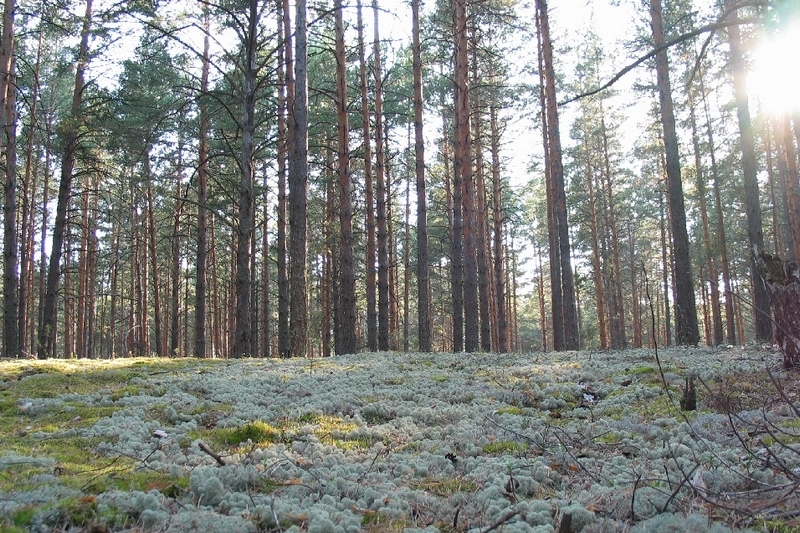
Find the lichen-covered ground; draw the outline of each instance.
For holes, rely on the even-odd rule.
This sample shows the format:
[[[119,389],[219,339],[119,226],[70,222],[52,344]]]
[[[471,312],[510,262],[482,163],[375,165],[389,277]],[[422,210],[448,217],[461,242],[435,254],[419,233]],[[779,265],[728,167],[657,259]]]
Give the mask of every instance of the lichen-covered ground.
[[[660,368],[652,350],[547,354],[363,354],[320,360],[221,360],[123,359],[112,361],[0,361],[0,531],[336,532],[349,531],[539,532],[800,531],[800,423],[797,375],[780,372],[778,354],[752,347],[713,349],[673,349],[659,352]],[[682,413],[678,404],[688,376],[695,376],[699,410]],[[662,376],[670,384],[670,395],[663,390]]]

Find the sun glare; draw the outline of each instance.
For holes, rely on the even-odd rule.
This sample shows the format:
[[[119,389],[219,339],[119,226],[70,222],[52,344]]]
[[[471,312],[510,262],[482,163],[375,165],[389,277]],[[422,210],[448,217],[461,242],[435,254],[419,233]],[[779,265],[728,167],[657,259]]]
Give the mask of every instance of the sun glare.
[[[786,28],[779,34],[764,40],[755,50],[753,56],[753,67],[748,80],[748,85],[751,96],[757,98],[761,106],[767,111],[773,114],[780,114],[789,113],[795,110],[800,110],[800,71],[798,59],[800,52],[800,24],[796,23]]]

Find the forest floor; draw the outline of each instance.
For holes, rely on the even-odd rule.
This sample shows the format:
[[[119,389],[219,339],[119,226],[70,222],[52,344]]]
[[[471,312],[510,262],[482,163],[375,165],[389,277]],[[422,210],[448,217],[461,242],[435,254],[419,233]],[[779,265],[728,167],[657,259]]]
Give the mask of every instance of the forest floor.
[[[0,361],[0,532],[36,531],[309,532],[364,531],[523,532],[800,531],[800,387],[797,374],[781,371],[777,352],[753,347],[671,349],[654,350],[517,354],[432,354],[368,353],[323,359],[245,360],[156,359]],[[697,411],[682,411],[679,402],[690,375],[696,385]]]

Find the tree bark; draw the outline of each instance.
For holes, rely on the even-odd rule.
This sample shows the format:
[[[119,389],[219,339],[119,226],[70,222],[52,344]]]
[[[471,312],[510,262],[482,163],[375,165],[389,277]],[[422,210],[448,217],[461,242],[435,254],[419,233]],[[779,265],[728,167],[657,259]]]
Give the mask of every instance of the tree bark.
[[[278,61],[278,166],[277,246],[278,298],[278,356],[284,358],[290,357],[291,349],[289,329],[290,311],[290,290],[287,255],[287,164],[291,141],[294,137],[294,102],[295,98],[294,57],[291,34],[291,20],[288,0],[278,0],[280,12],[278,34],[281,39],[283,54]]]
[[[200,92],[199,137],[197,179],[197,241],[196,260],[194,350],[194,356],[200,358],[207,358],[207,341],[206,337],[207,279],[206,269],[208,249],[207,240],[208,227],[207,218],[207,176],[209,149],[208,144],[209,112],[205,97],[209,88],[210,46],[209,40],[210,26],[210,17],[207,10],[204,14],[205,30]]]
[[[463,269],[464,347],[467,352],[476,352],[479,347],[479,335],[477,269],[475,230],[476,224],[474,178],[472,171],[470,132],[470,111],[467,18],[467,0],[454,0],[454,40],[455,55],[454,70],[455,108],[454,113],[455,147],[454,170],[459,179],[462,188],[463,234]]]
[[[57,313],[57,300],[61,274],[60,266],[67,223],[67,212],[72,190],[73,172],[75,164],[80,124],[82,120],[82,97],[85,84],[85,71],[89,58],[89,38],[92,20],[92,0],[86,0],[79,52],[77,59],[73,93],[69,116],[65,121],[66,128],[61,166],[61,172],[52,240],[50,260],[49,259],[46,292],[44,296],[43,318],[38,335],[38,355],[40,359],[49,358],[55,356],[55,344]]]
[[[368,90],[364,30],[361,0],[357,0],[358,35],[359,71],[360,76],[362,129],[364,160],[364,170],[366,249],[365,267],[366,271],[366,285],[365,289],[367,309],[366,313],[367,327],[367,349],[372,352],[378,351],[378,328],[376,263],[376,230],[371,138],[370,115],[367,96]]]
[[[387,215],[387,189],[385,175],[383,112],[383,82],[382,78],[378,7],[377,0],[372,0],[374,19],[373,25],[374,31],[373,52],[375,88],[375,136],[376,156],[377,214],[376,218],[377,226],[378,289],[378,349],[384,351],[389,349],[390,324],[389,274],[389,261]]]
[[[559,260],[561,279],[563,329],[563,349],[576,351],[579,347],[579,334],[569,237],[569,230],[567,217],[566,198],[559,127],[552,45],[549,27],[548,10],[546,0],[537,0],[537,7],[540,21],[541,41],[541,51],[544,68],[544,92],[547,117],[549,167],[553,198],[553,218],[558,236]]]
[[[430,352],[432,348],[431,340],[430,293],[430,271],[428,251],[427,206],[425,175],[423,116],[423,98],[421,53],[419,7],[420,0],[412,0],[412,32],[413,76],[414,94],[413,98],[414,114],[416,191],[417,195],[417,274],[418,334],[419,352]]]
[[[493,215],[493,237],[494,259],[493,268],[495,292],[495,305],[498,336],[498,344],[495,350],[502,353],[508,352],[508,337],[507,333],[508,327],[507,312],[505,302],[506,297],[504,267],[505,258],[503,251],[503,224],[504,220],[500,152],[500,130],[497,109],[494,103],[490,106],[491,151],[492,165]]]
[[[0,92],[4,105],[0,107],[0,114],[6,118],[0,129],[5,150],[5,175],[3,223],[4,227],[3,260],[3,355],[8,358],[18,358],[20,353],[19,300],[19,253],[17,223],[17,124],[16,97],[17,89],[13,72],[16,67],[16,60],[12,57],[5,73],[0,72],[0,79],[4,79],[5,93]],[[4,30],[0,60],[5,63],[5,53],[13,54],[13,46],[6,43],[7,33],[13,41],[13,19],[11,25],[5,20],[10,16],[4,13]],[[6,11],[9,5],[14,3],[7,0]],[[6,65],[2,64],[0,69],[6,69]]]
[[[254,185],[255,175],[254,148],[256,91],[258,31],[258,0],[250,0],[247,21],[248,26],[245,34],[244,51],[245,64],[243,65],[244,91],[242,104],[241,141],[241,149],[239,161],[240,178],[239,191],[236,258],[235,288],[236,296],[236,316],[232,357],[239,358],[252,355],[251,293],[252,289],[251,254],[253,249],[254,227]]]
[[[306,7],[306,0],[296,0],[294,77],[295,89],[294,99],[289,99],[290,107],[294,112],[290,116],[292,137],[290,138],[288,179],[289,183],[290,251],[289,277],[291,290],[290,302],[291,306],[290,327],[290,354],[295,357],[305,356],[308,339],[308,323],[306,273],[307,257],[307,204],[308,182],[308,54]]]
[[[341,239],[339,244],[340,262],[340,271],[339,326],[342,336],[341,353],[357,353],[356,324],[356,293],[355,288],[356,280],[353,241],[352,216],[352,189],[350,173],[349,133],[346,62],[342,0],[334,0],[336,46],[336,96],[338,139],[338,161],[337,170],[339,185],[339,216]]]
[[[740,133],[742,156],[741,160],[744,185],[749,246],[749,262],[753,287],[753,302],[756,339],[762,342],[772,342],[772,328],[769,301],[766,286],[759,274],[756,261],[758,254],[764,250],[761,208],[755,154],[754,137],[749,109],[746,82],[746,73],[738,24],[728,27],[728,36],[735,102]],[[734,0],[725,0],[725,9],[731,11],[734,7]],[[738,18],[734,9],[731,15],[734,19]]]
[[[694,293],[694,286],[689,253],[689,243],[686,225],[686,218],[680,168],[680,158],[669,76],[669,67],[666,49],[656,54],[656,70],[661,112],[661,120],[664,133],[664,140],[671,228],[672,228],[674,264],[676,291],[675,311],[676,319],[676,343],[680,345],[696,345],[699,340],[699,334]],[[650,0],[650,11],[654,44],[656,48],[665,44],[661,0]]]

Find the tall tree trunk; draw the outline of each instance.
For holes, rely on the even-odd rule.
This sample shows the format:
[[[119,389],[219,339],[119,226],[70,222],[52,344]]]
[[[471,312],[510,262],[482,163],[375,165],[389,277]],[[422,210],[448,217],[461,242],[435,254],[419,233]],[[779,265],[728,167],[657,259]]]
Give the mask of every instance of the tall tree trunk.
[[[357,0],[358,35],[359,71],[360,80],[362,129],[364,161],[366,251],[365,266],[366,272],[367,334],[367,349],[372,352],[378,351],[378,340],[377,287],[375,261],[376,257],[376,230],[374,188],[373,183],[370,117],[367,94],[368,90],[364,30],[361,0]]]
[[[606,314],[607,314],[604,290],[603,271],[600,252],[597,213],[597,199],[594,186],[595,176],[595,171],[590,158],[590,145],[589,136],[584,122],[582,134],[585,156],[585,167],[589,213],[589,221],[592,249],[593,274],[595,289],[595,296],[597,308],[600,348],[606,351],[609,347]]]
[[[87,305],[88,275],[89,223],[90,219],[89,212],[89,194],[90,189],[89,174],[85,173],[84,178],[83,190],[81,196],[80,242],[78,252],[78,288],[76,298],[77,309],[76,314],[76,356],[81,359],[87,357],[86,348],[87,337],[86,333],[87,319],[86,315]]]
[[[291,306],[290,327],[290,352],[293,357],[305,356],[308,336],[308,321],[306,275],[307,253],[307,199],[308,177],[308,122],[307,33],[306,0],[297,0],[295,25],[294,98],[289,100],[290,107],[291,133],[289,148],[289,167],[288,171],[289,185],[290,251],[289,279],[291,291],[290,302]]]
[[[372,6],[374,17],[373,26],[374,30],[373,52],[375,88],[375,129],[376,163],[375,167],[377,190],[377,247],[378,269],[378,349],[384,351],[389,349],[390,322],[388,229],[387,222],[387,189],[385,175],[384,136],[383,119],[383,88],[379,26],[379,14],[377,0],[372,0]]]
[[[699,334],[694,293],[694,286],[689,253],[689,243],[686,225],[686,218],[680,168],[680,158],[671,91],[667,52],[665,48],[656,55],[656,67],[664,140],[671,226],[672,230],[676,294],[675,308],[676,320],[676,343],[680,345],[696,345],[699,340]],[[650,0],[650,11],[654,43],[655,47],[662,47],[665,42],[663,27],[661,0]]]
[[[235,331],[232,357],[239,358],[252,355],[252,329],[251,302],[252,284],[251,257],[253,246],[255,224],[254,215],[254,186],[255,176],[254,147],[256,91],[258,33],[258,0],[249,0],[248,28],[245,34],[244,92],[242,106],[241,139],[241,151],[239,161],[240,178],[236,248],[236,271],[235,275],[236,309]]]
[[[3,219],[4,231],[3,256],[3,357],[16,358],[20,355],[19,302],[19,292],[17,224],[17,169],[16,108],[15,56],[14,43],[15,36],[14,19],[16,0],[5,0],[3,13],[2,34],[0,41],[0,133],[5,150],[5,187]]]
[[[736,334],[735,315],[731,279],[727,249],[727,241],[722,208],[720,179],[716,159],[716,153],[707,95],[705,88],[703,72],[701,68],[698,78],[701,92],[706,123],[706,132],[711,166],[712,184],[715,205],[716,217],[715,231],[719,250],[725,300],[726,334],[726,342],[731,345],[736,345]]]
[[[771,342],[772,338],[771,313],[767,289],[758,272],[756,257],[764,250],[761,208],[755,155],[754,136],[748,104],[748,98],[746,84],[746,72],[738,25],[730,25],[727,30],[730,49],[730,58],[734,89],[734,96],[739,127],[742,156],[741,160],[744,185],[749,246],[749,261],[753,291],[753,302],[756,339],[762,342]],[[737,18],[733,0],[724,0],[725,10],[732,10],[732,20]]]
[[[785,209],[788,213],[788,225],[790,229],[788,233],[791,237],[789,244],[790,259],[795,260],[800,257],[800,176],[798,172],[797,155],[791,133],[791,124],[789,116],[786,115],[776,120],[776,138],[778,142],[780,166],[783,170],[784,178],[783,182],[787,204]]]
[[[205,29],[200,92],[199,138],[197,178],[197,234],[195,300],[194,348],[193,353],[195,357],[202,358],[207,357],[207,302],[208,298],[207,289],[207,259],[208,251],[207,236],[208,232],[207,209],[207,179],[209,150],[208,143],[209,113],[206,98],[209,87],[210,47],[210,16],[207,9],[204,13],[204,21]]]
[[[149,251],[150,265],[150,275],[152,283],[154,316],[155,356],[164,356],[164,340],[161,303],[160,276],[158,265],[158,251],[156,245],[155,209],[152,188],[152,175],[150,161],[150,150],[149,146],[143,155],[144,161],[147,208],[147,247]]]
[[[89,58],[88,47],[92,16],[92,0],[86,0],[79,52],[76,63],[75,81],[69,117],[65,121],[65,134],[58,195],[48,270],[46,292],[44,296],[43,317],[39,330],[38,355],[41,360],[55,355],[55,341],[57,314],[57,300],[61,274],[61,260],[67,223],[67,210],[72,190],[73,172],[75,164],[80,124],[82,120],[82,97],[85,84],[85,71]]]
[[[410,349],[410,279],[410,254],[411,250],[410,227],[410,214],[411,210],[410,189],[411,178],[407,174],[406,185],[404,226],[403,255],[403,345],[403,353],[408,353]],[[408,148],[410,148],[410,127],[409,130],[409,139]]]
[[[713,342],[714,347],[723,343],[723,333],[718,282],[719,282],[716,262],[713,256],[706,195],[706,183],[701,160],[700,145],[696,122],[696,110],[693,97],[690,91],[690,120],[696,172],[696,185],[699,198],[704,247],[708,272],[709,292],[713,329]]]
[[[13,72],[16,68],[16,59],[12,56],[8,70],[0,73],[0,79],[4,79],[5,93],[0,92],[4,104],[0,108],[0,115],[4,115],[5,121],[0,126],[0,132],[5,149],[5,188],[3,212],[4,217],[3,270],[3,355],[8,358],[17,358],[20,354],[19,303],[19,253],[17,223],[17,124],[16,97],[17,89]],[[6,19],[10,16],[4,13],[4,31],[0,56],[0,61],[5,62],[5,53],[13,53],[13,46],[6,43],[7,33],[13,41],[13,20],[10,25]],[[7,65],[1,64],[0,69],[5,69]]]
[[[455,105],[454,115],[455,147],[454,170],[459,179],[462,189],[463,233],[463,292],[465,348],[466,352],[476,352],[479,347],[478,293],[475,231],[476,227],[474,179],[472,171],[470,132],[470,113],[467,8],[467,0],[453,0],[455,39],[454,83],[455,95],[454,99]]]
[[[33,354],[29,343],[33,335],[34,320],[31,313],[34,299],[28,296],[33,293],[34,275],[34,241],[35,225],[33,221],[33,212],[38,182],[38,171],[33,168],[39,169],[39,158],[34,159],[34,143],[37,137],[35,133],[38,129],[38,112],[40,89],[39,85],[44,31],[39,30],[36,60],[33,72],[32,92],[30,100],[27,147],[22,199],[20,224],[22,231],[20,255],[21,260],[20,269],[19,310],[18,318],[20,337],[20,350],[26,354]]]
[[[262,332],[261,337],[260,355],[265,358],[271,358],[271,351],[272,323],[270,290],[271,284],[270,266],[271,260],[269,236],[269,213],[270,211],[268,177],[265,168],[263,179],[263,216],[262,247],[262,281],[261,290],[262,294],[261,303],[261,323],[260,328]]]
[[[419,352],[430,352],[432,348],[431,339],[430,293],[430,270],[428,254],[427,201],[425,178],[424,142],[423,121],[423,98],[419,6],[420,0],[412,0],[412,32],[413,76],[414,94],[413,98],[414,112],[416,189],[417,197],[417,285],[418,293],[417,297]]]
[[[483,157],[483,116],[481,110],[480,91],[476,89],[482,85],[478,75],[477,40],[475,27],[473,23],[470,30],[473,43],[472,56],[472,87],[476,88],[471,99],[471,111],[475,160],[475,244],[477,255],[477,276],[479,309],[480,343],[481,351],[490,352],[492,348],[492,334],[490,313],[489,268],[489,260],[487,246],[487,221],[488,215],[484,166]]]
[[[340,284],[339,313],[340,318],[338,326],[342,334],[341,353],[357,353],[356,324],[356,293],[355,289],[356,279],[353,243],[352,214],[352,189],[350,173],[349,133],[346,62],[342,0],[334,0],[336,47],[336,84],[337,90],[336,94],[338,137],[338,159],[337,170],[339,185],[339,218],[341,235],[339,244],[341,280]]]
[[[294,107],[295,92],[293,51],[289,0],[278,0],[280,14],[278,28],[278,34],[282,41],[283,56],[278,58],[278,195],[277,218],[277,262],[278,284],[278,356],[287,359],[291,354],[289,327],[290,309],[290,287],[288,274],[286,225],[287,221],[287,159],[290,141],[294,136]]]
[[[670,301],[670,264],[668,252],[668,238],[666,225],[668,216],[665,211],[666,208],[664,200],[665,193],[659,190],[659,213],[661,254],[662,268],[662,279],[664,303],[665,315],[664,334],[665,336],[663,345],[669,347],[672,343],[672,325]]]
[[[173,358],[181,355],[180,350],[180,308],[181,252],[182,241],[181,234],[181,227],[186,195],[182,189],[183,173],[183,163],[182,158],[183,144],[181,140],[178,150],[178,167],[176,171],[176,203],[173,221],[172,234],[170,241],[171,247],[171,268],[170,321],[170,335],[168,355]]]
[[[610,276],[611,290],[611,349],[626,349],[628,345],[626,330],[625,309],[623,302],[621,258],[616,211],[616,203],[614,198],[613,175],[610,162],[609,135],[605,120],[605,111],[601,101],[600,107],[603,154],[603,180],[608,216],[608,221],[613,268]]]
[[[544,69],[544,96],[547,116],[548,160],[553,199],[553,218],[558,238],[557,242],[559,249],[559,264],[561,280],[563,331],[563,350],[577,350],[579,346],[579,336],[575,293],[571,260],[564,179],[554,72],[552,44],[550,36],[548,10],[546,0],[537,0],[537,7],[541,36],[541,52]]]
[[[493,214],[494,275],[496,316],[498,335],[498,344],[495,350],[501,353],[508,352],[508,340],[507,331],[508,325],[505,301],[506,295],[504,280],[503,227],[503,205],[500,151],[500,128],[498,122],[498,115],[496,107],[493,102],[490,106],[491,152],[492,162]]]

